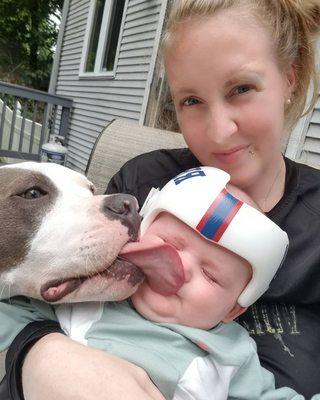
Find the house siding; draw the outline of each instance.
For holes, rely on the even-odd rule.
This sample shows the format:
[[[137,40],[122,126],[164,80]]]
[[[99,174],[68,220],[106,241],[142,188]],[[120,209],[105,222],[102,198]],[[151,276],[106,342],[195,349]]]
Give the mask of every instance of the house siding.
[[[300,156],[299,157],[300,161],[304,162],[308,164],[316,166],[320,169],[320,94],[318,100],[314,109],[311,115],[310,123],[309,123],[304,142],[302,147]]]
[[[305,116],[298,122],[297,126],[291,135],[289,139],[285,154],[290,158],[315,167],[320,168],[320,93],[319,91],[317,101],[313,110],[309,114]],[[318,69],[320,66],[320,41],[318,41],[317,46],[316,58]]]
[[[68,166],[77,170],[84,171],[93,145],[98,135],[107,124],[115,118],[119,118],[139,122],[143,111],[143,106],[153,68],[152,59],[155,47],[161,12],[166,2],[159,0],[129,0],[125,12],[123,30],[120,34],[120,50],[115,72],[115,77],[111,79],[103,78],[79,78],[79,71],[85,35],[90,4],[90,0],[71,0],[67,17],[65,31],[62,43],[56,89],[58,95],[73,98],[73,109],[70,126],[70,133],[68,143]]]

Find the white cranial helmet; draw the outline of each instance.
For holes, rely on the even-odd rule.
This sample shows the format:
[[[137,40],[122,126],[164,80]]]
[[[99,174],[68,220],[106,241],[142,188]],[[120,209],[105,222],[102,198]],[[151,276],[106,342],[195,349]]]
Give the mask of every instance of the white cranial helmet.
[[[141,231],[142,236],[160,212],[167,212],[173,215],[201,234],[205,238],[218,244],[241,256],[252,265],[252,278],[239,297],[238,302],[242,307],[247,307],[256,301],[268,288],[270,283],[285,257],[289,242],[287,234],[261,212],[231,195],[225,188],[230,179],[230,175],[224,171],[211,167],[198,167],[187,171],[177,176],[166,184],[162,190],[152,189],[141,211],[142,218]]]

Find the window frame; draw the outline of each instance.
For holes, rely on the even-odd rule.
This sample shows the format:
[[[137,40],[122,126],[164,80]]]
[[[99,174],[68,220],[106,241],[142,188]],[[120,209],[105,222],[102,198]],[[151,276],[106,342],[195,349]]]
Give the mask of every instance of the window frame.
[[[83,47],[79,71],[79,78],[101,78],[112,79],[115,77],[115,73],[117,66],[120,49],[127,6],[128,4],[128,0],[125,1],[119,35],[118,43],[115,57],[114,66],[112,71],[103,71],[102,67],[104,60],[104,52],[110,33],[108,26],[110,26],[110,20],[114,3],[118,0],[106,0],[104,8],[99,36],[96,56],[95,60],[94,71],[90,72],[85,71],[88,54],[89,52],[90,40],[94,26],[93,27],[95,11],[97,3],[97,0],[90,0],[90,4]],[[108,34],[104,34],[107,30]]]

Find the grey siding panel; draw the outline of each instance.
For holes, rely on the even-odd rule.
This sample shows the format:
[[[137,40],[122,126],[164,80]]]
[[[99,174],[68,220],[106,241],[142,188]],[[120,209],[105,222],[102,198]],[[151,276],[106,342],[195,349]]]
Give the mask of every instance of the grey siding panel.
[[[312,113],[305,140],[303,146],[300,158],[301,161],[309,164],[314,165],[320,168],[320,95],[319,98],[314,109]]]
[[[121,95],[126,96],[138,96],[143,97],[144,93],[143,89],[132,87],[110,87],[106,93],[102,93],[98,92],[94,86],[86,87],[78,87],[75,83],[71,81],[72,82],[66,82],[62,91],[60,92],[66,94],[69,92],[73,92],[76,90],[81,97],[83,93],[87,93],[88,96],[94,95],[99,98],[103,96],[111,97],[113,99],[120,98]],[[113,95],[118,96],[113,98]]]
[[[318,124],[311,123],[308,130],[307,138],[320,139],[320,128]]]
[[[68,14],[60,59],[56,94],[72,98],[74,103],[70,126],[70,135],[68,143],[68,166],[84,172],[93,145],[98,135],[107,124],[115,118],[120,118],[138,122],[141,116],[144,98],[146,92],[149,72],[159,22],[162,0],[128,0],[121,39],[114,79],[100,78],[79,78],[79,72],[82,53],[90,4],[90,0],[71,0]]]
[[[311,119],[311,123],[320,124],[320,109],[315,109],[312,115]]]

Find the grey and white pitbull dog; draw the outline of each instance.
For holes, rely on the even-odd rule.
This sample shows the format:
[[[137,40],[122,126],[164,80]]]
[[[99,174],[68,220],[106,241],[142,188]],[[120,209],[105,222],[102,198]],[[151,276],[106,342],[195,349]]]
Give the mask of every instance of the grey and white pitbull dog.
[[[43,300],[51,303],[89,301],[106,301],[121,300],[131,295],[144,278],[144,274],[134,265],[118,257],[120,250],[126,243],[137,239],[140,222],[136,200],[133,196],[120,194],[107,196],[94,195],[94,186],[81,174],[56,164],[48,163],[41,164],[32,162],[26,162],[0,167],[0,213],[1,227],[0,250],[0,299],[21,295]]]

